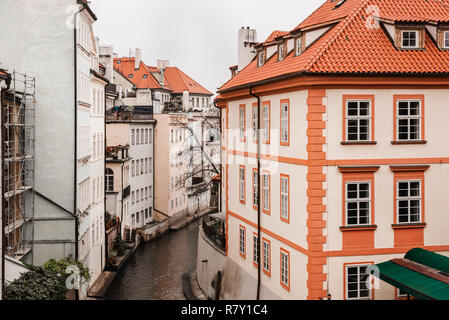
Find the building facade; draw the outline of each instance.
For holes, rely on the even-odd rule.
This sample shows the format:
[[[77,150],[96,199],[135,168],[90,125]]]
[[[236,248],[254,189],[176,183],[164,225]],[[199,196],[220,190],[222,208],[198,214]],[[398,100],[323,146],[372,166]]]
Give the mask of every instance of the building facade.
[[[315,12],[290,32],[275,32],[264,42],[256,46],[256,57],[221,88],[217,102],[222,108],[222,121],[226,131],[223,141],[226,162],[223,173],[226,214],[227,263],[220,267],[225,275],[222,297],[255,299],[260,285],[260,298],[307,299],[399,299],[403,293],[383,281],[379,287],[372,288],[366,283],[368,266],[403,256],[410,249],[417,247],[449,255],[448,221],[445,208],[449,202],[443,191],[448,188],[449,165],[446,136],[442,135],[448,113],[445,101],[449,98],[448,80],[440,75],[448,74],[449,31],[444,21],[449,9],[440,2],[407,1],[407,7],[400,1],[348,1],[327,1]],[[419,8],[419,19],[408,8]],[[226,281],[245,279],[233,283],[232,291]],[[211,273],[203,266],[199,267],[201,274]],[[200,251],[198,259],[205,259]]]

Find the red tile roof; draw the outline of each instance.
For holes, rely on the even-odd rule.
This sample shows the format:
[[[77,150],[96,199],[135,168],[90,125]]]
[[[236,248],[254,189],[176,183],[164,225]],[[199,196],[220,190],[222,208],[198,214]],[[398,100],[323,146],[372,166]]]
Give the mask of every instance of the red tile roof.
[[[206,89],[197,82],[192,79],[179,69],[176,67],[167,67],[165,73],[166,78],[168,82],[174,93],[181,93],[185,91],[189,91],[191,93],[210,95],[212,95],[212,93]]]
[[[0,78],[5,79],[8,77],[8,74],[5,70],[1,69],[0,70]]]
[[[139,89],[143,89],[148,88],[153,89],[157,89],[162,88],[160,84],[148,70],[143,62],[140,62],[139,70],[135,70],[135,58],[114,58],[114,67],[120,71],[123,75]],[[129,77],[130,74],[132,74],[132,78]],[[146,75],[146,78],[143,77]],[[120,61],[120,63],[117,62]]]
[[[269,43],[273,41],[277,38],[288,34],[290,33],[286,31],[282,31],[276,30],[272,32],[265,41],[260,44],[264,44]]]
[[[330,20],[324,13],[330,12],[330,4],[334,7],[336,2],[328,1],[304,21],[306,26],[310,26],[312,22],[321,24],[319,18],[324,16],[323,20],[330,21],[337,16],[345,15],[344,19],[315,42],[300,55],[295,57],[292,51],[283,61],[278,61],[276,53],[262,66],[258,68],[256,58],[235,76],[223,85],[219,91],[223,91],[261,81],[302,72],[317,73],[377,73],[381,74],[404,73],[449,73],[449,51],[439,49],[428,33],[426,33],[425,50],[397,50],[385,32],[382,28],[366,28],[366,22],[367,10],[369,5],[376,5],[380,8],[381,18],[385,15],[398,17],[402,14],[410,18],[416,17],[418,8],[422,19],[439,19],[435,21],[446,21],[449,17],[449,7],[439,0],[348,0],[335,11],[343,10],[341,15],[334,14]],[[406,5],[413,9],[405,10]]]

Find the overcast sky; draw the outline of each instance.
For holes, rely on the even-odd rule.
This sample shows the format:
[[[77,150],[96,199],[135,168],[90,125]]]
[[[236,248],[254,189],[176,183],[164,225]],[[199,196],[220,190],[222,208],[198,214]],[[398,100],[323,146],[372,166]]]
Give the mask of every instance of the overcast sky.
[[[114,51],[123,56],[128,56],[130,48],[141,48],[144,62],[149,65],[156,65],[156,59],[168,59],[171,66],[177,66],[194,79],[214,93],[219,86],[230,78],[229,66],[237,64],[237,36],[239,28],[249,26],[257,30],[259,42],[264,41],[273,30],[290,31],[326,0],[158,0],[91,0],[91,7],[98,19],[94,25],[95,35],[99,37],[101,44],[114,46]]]

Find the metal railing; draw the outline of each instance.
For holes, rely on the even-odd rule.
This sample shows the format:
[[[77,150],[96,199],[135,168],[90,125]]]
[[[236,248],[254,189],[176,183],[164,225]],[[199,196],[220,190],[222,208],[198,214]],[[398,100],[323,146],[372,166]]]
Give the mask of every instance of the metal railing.
[[[206,236],[215,246],[223,251],[226,251],[226,237],[224,233],[224,228],[219,225],[223,222],[216,220],[218,221],[206,221],[206,219],[202,219],[202,226],[204,233]]]

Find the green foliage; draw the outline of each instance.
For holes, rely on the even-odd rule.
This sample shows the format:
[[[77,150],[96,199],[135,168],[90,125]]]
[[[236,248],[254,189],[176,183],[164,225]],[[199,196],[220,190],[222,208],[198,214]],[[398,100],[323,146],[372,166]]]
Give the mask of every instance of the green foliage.
[[[42,266],[38,266],[26,265],[30,272],[21,273],[20,277],[5,286],[4,299],[7,300],[64,300],[67,289],[66,284],[66,280],[73,272],[66,273],[67,268],[70,266],[69,270],[73,270],[73,265],[79,269],[79,275],[87,281],[90,277],[88,268],[81,262],[75,260],[70,256],[58,261],[51,259]]]
[[[64,281],[54,273],[42,267],[32,266],[31,267],[30,271],[25,273],[21,273],[20,277],[5,286],[4,300],[65,300],[66,287]]]
[[[54,259],[49,260],[42,266],[47,270],[51,271],[59,276],[63,277],[65,283],[66,278],[72,273],[66,273],[67,268],[70,266],[76,266],[79,270],[79,275],[85,279],[86,281],[90,278],[89,269],[85,267],[83,263],[79,261],[76,261],[70,256],[63,259],[57,261]]]

